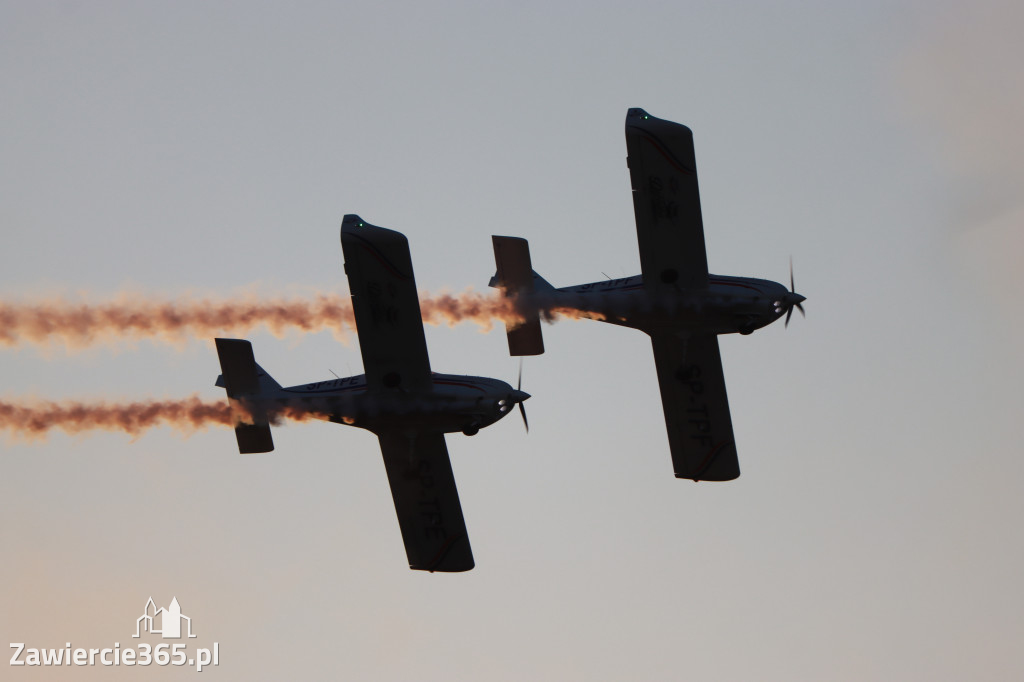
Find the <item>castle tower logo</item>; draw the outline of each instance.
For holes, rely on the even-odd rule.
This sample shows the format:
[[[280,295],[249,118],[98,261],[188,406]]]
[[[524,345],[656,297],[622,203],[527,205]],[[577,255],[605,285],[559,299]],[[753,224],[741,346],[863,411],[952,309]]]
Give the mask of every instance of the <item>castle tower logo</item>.
[[[136,632],[132,638],[141,638],[141,632],[148,632],[152,634],[160,634],[165,639],[180,639],[182,635],[182,620],[186,623],[187,638],[193,638],[197,636],[192,633],[191,618],[182,614],[181,609],[176,597],[172,598],[171,604],[166,608],[157,608],[151,596],[145,606],[143,615],[137,619]]]

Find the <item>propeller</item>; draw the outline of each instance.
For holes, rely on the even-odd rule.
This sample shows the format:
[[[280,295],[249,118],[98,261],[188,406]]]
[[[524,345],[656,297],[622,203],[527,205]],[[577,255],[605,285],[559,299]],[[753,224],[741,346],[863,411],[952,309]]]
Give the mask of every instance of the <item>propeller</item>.
[[[795,288],[793,268],[792,257],[790,259],[790,272],[791,286],[790,291],[785,297],[783,303],[787,308],[787,312],[784,327],[788,326],[794,307],[800,310],[802,317],[806,317],[802,302],[807,298],[796,293]]]
[[[529,429],[527,417],[524,405],[524,401],[531,397],[530,394],[526,393],[521,390],[522,379],[523,359],[524,358],[520,357],[518,381],[516,390],[511,397],[518,405],[524,424],[525,428],[528,434]]]

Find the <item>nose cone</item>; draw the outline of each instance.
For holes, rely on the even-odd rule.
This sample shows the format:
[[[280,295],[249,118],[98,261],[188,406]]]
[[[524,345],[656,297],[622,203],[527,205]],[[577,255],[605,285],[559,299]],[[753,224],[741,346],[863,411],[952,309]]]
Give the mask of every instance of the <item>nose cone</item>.
[[[530,398],[531,395],[523,391],[519,390],[515,390],[509,395],[513,402],[517,403],[521,403]]]
[[[790,292],[786,294],[784,301],[787,306],[794,306],[799,304],[806,300],[806,297],[801,295],[794,292]]]

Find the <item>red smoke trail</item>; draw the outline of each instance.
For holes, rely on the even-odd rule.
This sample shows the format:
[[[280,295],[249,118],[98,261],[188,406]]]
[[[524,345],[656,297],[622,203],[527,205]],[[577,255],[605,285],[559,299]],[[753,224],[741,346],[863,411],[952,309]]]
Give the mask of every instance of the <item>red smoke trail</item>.
[[[44,438],[51,431],[57,429],[69,434],[77,434],[92,430],[122,432],[135,436],[155,427],[168,426],[188,435],[209,426],[223,426],[232,427],[239,421],[247,421],[251,418],[240,405],[229,405],[225,400],[205,401],[196,396],[178,400],[152,400],[121,403],[101,401],[0,400],[0,431],[5,431],[15,438],[29,440]],[[277,423],[284,420],[305,421],[317,417],[314,413],[288,407],[274,411],[272,422]]]
[[[204,299],[180,299],[176,301],[159,301],[122,296],[104,303],[74,303],[63,300],[19,303],[0,302],[0,345],[13,346],[59,340],[71,348],[122,339],[157,338],[168,341],[180,341],[190,337],[213,337],[220,333],[229,332],[240,335],[262,326],[279,335],[290,329],[308,332],[329,328],[344,337],[345,328],[354,329],[350,297],[338,295],[320,295],[309,299],[258,300],[252,297],[216,300]]]
[[[80,347],[97,343],[129,339],[152,338],[178,343],[189,337],[211,338],[222,334],[244,335],[262,326],[278,336],[292,329],[305,333],[329,329],[342,338],[356,329],[350,296],[337,294],[322,294],[307,298],[260,300],[250,296],[219,300],[186,298],[172,301],[123,296],[101,303],[74,303],[62,299],[36,302],[0,302],[0,347],[60,341],[70,347]],[[523,319],[515,310],[515,301],[497,294],[465,293],[419,294],[423,322],[434,325],[473,322],[486,332],[497,322],[515,324]],[[582,315],[569,307],[544,311],[552,319],[563,317],[577,318]]]

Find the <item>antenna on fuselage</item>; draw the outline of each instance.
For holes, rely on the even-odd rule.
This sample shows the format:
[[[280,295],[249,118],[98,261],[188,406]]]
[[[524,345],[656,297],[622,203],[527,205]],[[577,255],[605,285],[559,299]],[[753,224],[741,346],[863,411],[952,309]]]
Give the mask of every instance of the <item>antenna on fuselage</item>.
[[[333,370],[329,369],[328,371],[337,378],[339,379],[342,378],[333,371]]]

